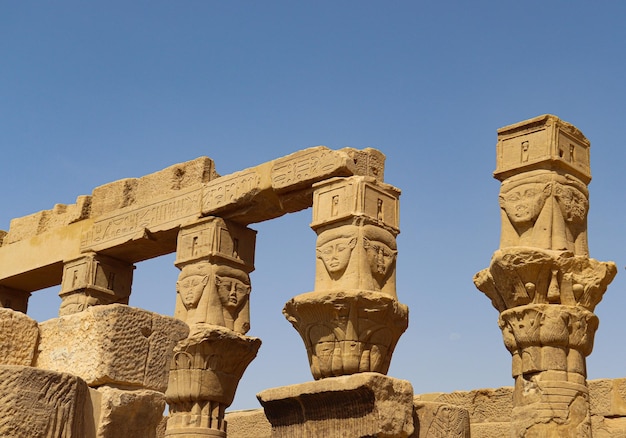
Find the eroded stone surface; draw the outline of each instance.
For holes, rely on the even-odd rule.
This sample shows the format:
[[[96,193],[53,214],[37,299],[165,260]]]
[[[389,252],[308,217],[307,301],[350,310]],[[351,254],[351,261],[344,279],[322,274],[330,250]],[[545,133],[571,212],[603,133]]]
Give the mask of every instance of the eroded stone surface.
[[[225,419],[227,423],[228,438],[271,438],[271,425],[265,416],[263,409],[253,409],[255,410],[235,411],[225,413]]]
[[[161,392],[143,389],[135,390],[124,390],[104,385],[90,390],[92,405],[98,407],[94,410],[96,438],[140,437],[145,438],[156,438],[159,424],[162,420],[165,406],[165,395]]]
[[[32,366],[39,341],[39,328],[37,322],[26,315],[20,312],[9,309],[0,308],[0,330],[2,334],[0,338],[0,363],[3,365],[13,365]]]
[[[432,402],[415,401],[414,405],[418,421],[415,427],[416,431],[415,438],[445,438],[449,437],[462,438],[470,438],[470,428],[469,415],[468,411],[457,406],[447,404]]]
[[[0,436],[18,438],[85,438],[84,420],[85,414],[84,410],[90,406],[87,385],[83,380],[73,375],[28,367],[3,365],[0,368]]]
[[[311,370],[315,379],[372,371],[384,374],[388,371],[393,351],[399,338],[408,326],[408,308],[391,297],[385,294],[367,291],[329,291],[327,292],[313,292],[296,296],[286,304],[283,313],[299,333],[305,344]]]
[[[198,327],[176,346],[170,367],[169,382],[166,393],[166,398],[171,410],[167,424],[166,437],[186,436],[225,436],[226,424],[224,420],[225,410],[232,403],[238,383],[249,363],[254,359],[261,344],[258,338],[247,337],[220,326],[203,325]]]
[[[139,309],[117,304],[112,305],[91,307],[82,312],[50,320],[40,324],[41,336],[36,366],[40,368],[72,373],[82,378],[92,387],[110,383],[142,387],[163,392],[167,386],[168,366],[176,342],[188,335],[188,326],[179,320]]]
[[[264,409],[267,418],[272,425],[272,438],[301,436],[367,437],[394,438],[409,437],[414,432],[413,419],[413,389],[409,382],[389,377],[376,373],[360,373],[355,375],[324,379],[319,381],[270,389],[261,392],[257,396]]]

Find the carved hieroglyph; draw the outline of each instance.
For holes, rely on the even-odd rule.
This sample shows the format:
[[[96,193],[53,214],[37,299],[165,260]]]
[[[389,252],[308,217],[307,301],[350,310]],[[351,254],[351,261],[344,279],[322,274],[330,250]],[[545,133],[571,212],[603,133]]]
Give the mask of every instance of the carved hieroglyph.
[[[332,178],[315,186],[312,228],[317,232],[315,292],[296,296],[286,304],[283,313],[303,338],[314,379],[372,371],[386,373],[397,341],[408,325],[408,308],[397,301],[395,274],[397,252],[396,237],[398,233],[398,203],[399,189],[367,177]]]
[[[586,358],[592,351],[595,332],[598,326],[598,318],[592,313],[617,271],[614,263],[589,259],[587,239],[587,216],[589,205],[587,185],[591,178],[589,163],[589,142],[578,129],[554,116],[545,115],[498,130],[498,156],[495,177],[501,181],[500,202],[502,225],[500,249],[493,254],[490,267],[476,274],[474,282],[478,289],[487,295],[500,313],[499,322],[505,345],[512,355],[512,374],[515,380],[511,429],[511,436],[567,436],[590,437],[589,395],[586,383]]]

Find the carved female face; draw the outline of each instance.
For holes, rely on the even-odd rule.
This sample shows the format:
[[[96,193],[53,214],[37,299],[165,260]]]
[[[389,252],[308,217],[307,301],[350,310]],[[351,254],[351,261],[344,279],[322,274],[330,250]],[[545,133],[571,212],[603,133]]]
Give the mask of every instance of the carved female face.
[[[178,280],[177,282],[177,291],[180,295],[185,308],[189,309],[192,308],[196,308],[208,281],[208,275],[189,275]]]
[[[535,222],[544,206],[546,200],[550,193],[551,188],[550,184],[538,183],[527,183],[516,187],[503,194],[500,195],[500,204],[513,224],[527,224]]]
[[[322,245],[316,249],[317,257],[321,259],[329,273],[334,274],[342,272],[346,269],[350,259],[352,250],[356,245],[356,237],[351,238],[347,237],[342,237],[333,240]]]
[[[585,195],[580,191],[575,188],[558,184],[555,188],[555,197],[559,205],[564,218],[568,222],[576,224],[580,224],[583,223],[586,217],[588,209],[588,201]]]
[[[371,240],[367,238],[364,238],[363,243],[370,268],[375,277],[379,278],[383,278],[387,276],[390,266],[394,263],[397,254],[397,250],[393,250],[385,243],[375,240]]]
[[[220,301],[224,307],[233,310],[240,308],[244,304],[247,299],[251,289],[249,285],[237,279],[229,277],[225,277],[216,276],[216,287]]]

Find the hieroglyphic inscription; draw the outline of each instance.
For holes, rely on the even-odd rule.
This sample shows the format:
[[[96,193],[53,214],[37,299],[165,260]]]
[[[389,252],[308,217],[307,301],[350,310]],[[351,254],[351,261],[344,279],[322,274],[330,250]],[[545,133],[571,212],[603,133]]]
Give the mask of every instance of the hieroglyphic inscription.
[[[103,247],[108,247],[131,238],[146,230],[153,232],[166,230],[186,219],[192,220],[200,217],[201,187],[195,187],[179,194],[162,199],[143,206],[124,209],[110,215],[103,216],[94,223],[92,229],[82,235],[81,242],[81,252],[90,249],[97,250]]]
[[[280,189],[288,188],[299,183],[309,182],[312,180],[318,180],[322,177],[329,175],[342,167],[347,167],[345,161],[341,157],[330,150],[325,148],[314,148],[316,149],[299,152],[283,158],[276,160],[272,170],[272,186],[275,190],[280,191]]]
[[[243,171],[215,179],[205,185],[202,198],[202,210],[203,214],[210,214],[229,205],[233,205],[241,203],[252,197],[261,190],[260,183],[261,179],[255,169],[248,169]]]

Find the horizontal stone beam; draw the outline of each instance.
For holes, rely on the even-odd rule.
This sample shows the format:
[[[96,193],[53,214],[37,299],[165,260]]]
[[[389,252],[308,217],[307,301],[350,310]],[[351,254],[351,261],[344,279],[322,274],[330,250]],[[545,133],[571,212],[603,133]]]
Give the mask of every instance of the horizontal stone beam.
[[[74,205],[58,204],[52,209],[13,220],[8,233],[0,232],[0,285],[21,291],[31,292],[61,283],[64,262],[74,259],[87,252],[96,252],[130,263],[134,263],[176,251],[176,237],[181,226],[190,225],[207,216],[218,216],[243,225],[264,221],[312,206],[312,185],[329,178],[357,175],[371,176],[382,182],[384,175],[384,155],[375,149],[368,148],[361,150],[349,148],[334,150],[318,145],[275,160],[221,177],[215,172],[213,161],[206,157],[175,165],[143,177],[120,180],[95,188],[91,196],[80,196]]]

